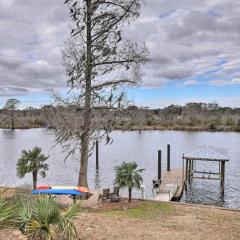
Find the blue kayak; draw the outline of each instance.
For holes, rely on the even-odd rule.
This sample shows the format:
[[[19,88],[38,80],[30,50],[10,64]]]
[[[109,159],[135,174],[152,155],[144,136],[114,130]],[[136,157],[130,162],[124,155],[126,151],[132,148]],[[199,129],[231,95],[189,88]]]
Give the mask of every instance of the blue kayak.
[[[36,190],[32,190],[32,194],[46,194],[61,195],[81,195],[81,192],[73,189],[72,190],[70,189],[50,189],[42,190],[38,190],[34,189]]]

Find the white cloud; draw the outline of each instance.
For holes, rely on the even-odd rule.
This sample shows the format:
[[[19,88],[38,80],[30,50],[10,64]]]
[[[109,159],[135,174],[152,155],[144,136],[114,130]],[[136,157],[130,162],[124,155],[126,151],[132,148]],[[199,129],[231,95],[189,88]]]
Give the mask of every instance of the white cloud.
[[[199,1],[185,0],[145,0],[140,18],[132,25],[127,26],[126,35],[139,42],[145,41],[150,51],[151,61],[143,68],[145,75],[142,82],[143,87],[160,87],[171,81],[183,81],[185,86],[196,84],[200,81],[202,75],[208,75],[209,79],[223,79],[210,81],[209,84],[220,86],[238,84],[240,65],[240,50],[239,46],[240,38],[240,1],[228,0],[203,0]],[[27,89],[31,91],[49,89],[57,89],[65,87],[66,81],[64,69],[61,63],[61,46],[69,34],[68,23],[68,8],[60,0],[43,0],[39,1],[27,0],[0,0],[0,11],[0,87],[7,89],[7,87],[17,87]]]
[[[202,75],[207,75],[212,78],[232,79],[238,77],[236,75],[239,71],[240,65],[239,60],[240,50],[239,46],[240,36],[240,14],[239,16],[240,5],[240,1],[208,0],[197,1],[187,0],[178,1],[176,0],[153,0],[151,1],[145,1],[142,17],[145,21],[139,21],[134,25],[130,27],[130,35],[137,40],[145,40],[150,50],[152,59],[151,66],[146,67],[146,72],[154,71],[156,87],[163,84],[158,77],[163,77],[163,81],[170,80],[183,80],[187,81],[195,78],[199,80]],[[190,74],[176,74],[179,68],[185,69]],[[142,83],[147,85],[148,78]],[[168,73],[166,76],[164,72]]]
[[[0,41],[0,86],[2,90],[0,95],[14,94],[21,95],[24,93],[20,89],[27,89],[27,92],[43,91],[46,88],[56,89],[65,86],[65,79],[64,67],[62,66],[61,47],[69,32],[68,25],[68,10],[62,1],[50,0],[33,1],[29,0],[23,0],[19,1],[15,0],[9,1],[0,1],[0,32],[1,36]],[[15,88],[15,91],[9,90]]]
[[[228,80],[212,80],[208,82],[210,85],[216,86],[220,86],[235,85],[240,85],[240,78],[234,78],[236,79]]]
[[[199,81],[195,80],[188,80],[186,81],[181,85],[186,86],[191,86],[198,85],[201,83]]]

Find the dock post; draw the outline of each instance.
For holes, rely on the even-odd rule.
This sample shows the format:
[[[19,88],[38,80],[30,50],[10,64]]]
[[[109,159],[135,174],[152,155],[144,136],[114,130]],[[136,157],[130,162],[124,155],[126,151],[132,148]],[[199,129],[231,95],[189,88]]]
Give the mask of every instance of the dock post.
[[[188,163],[188,175],[187,180],[188,178],[188,183],[190,183],[191,169],[191,160],[189,160]]]
[[[183,153],[182,162],[183,160],[182,165],[182,185],[184,185],[184,165],[185,167],[184,160],[184,155]]]
[[[224,185],[225,181],[225,161],[222,161],[221,164],[221,192],[223,196],[224,194],[224,187],[225,183]]]
[[[187,186],[188,172],[188,165],[189,161],[190,160],[186,159],[185,172],[185,190],[187,190]]]
[[[196,166],[196,161],[193,161],[192,170],[192,179],[194,179],[195,170]]]
[[[168,144],[167,147],[167,171],[170,171],[170,144]]]
[[[99,169],[99,143],[97,139],[96,144],[96,169]]]
[[[158,180],[162,181],[161,180],[161,167],[162,155],[161,150],[158,150]]]
[[[189,173],[189,183],[191,183],[193,174],[193,160],[190,160]]]

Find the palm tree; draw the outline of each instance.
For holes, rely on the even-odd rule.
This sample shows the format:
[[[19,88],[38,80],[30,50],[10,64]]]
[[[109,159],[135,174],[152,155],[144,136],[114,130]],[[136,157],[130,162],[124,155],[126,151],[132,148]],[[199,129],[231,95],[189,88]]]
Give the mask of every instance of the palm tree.
[[[28,235],[29,239],[42,240],[65,239],[77,239],[77,232],[74,223],[73,223],[77,216],[80,211],[80,207],[75,204],[71,205],[69,208],[65,209],[57,202],[56,198],[50,197],[46,195],[34,197],[23,196],[17,200],[16,207],[15,216],[15,220],[17,227],[21,230],[23,234]]]
[[[23,150],[21,154],[21,158],[18,160],[17,165],[17,176],[21,178],[22,178],[28,173],[32,173],[33,179],[33,188],[36,189],[38,173],[44,178],[46,177],[46,171],[48,170],[49,166],[45,161],[50,157],[45,155],[41,153],[42,149],[38,147],[35,147],[32,151],[28,150]]]
[[[115,170],[116,174],[115,181],[114,181],[117,186],[121,188],[122,187],[128,187],[129,198],[128,201],[131,202],[132,198],[132,190],[135,186],[138,189],[140,189],[141,184],[143,181],[143,179],[140,173],[145,169],[138,169],[137,170],[138,166],[136,162],[128,162],[130,163],[123,162],[121,165],[116,167]]]

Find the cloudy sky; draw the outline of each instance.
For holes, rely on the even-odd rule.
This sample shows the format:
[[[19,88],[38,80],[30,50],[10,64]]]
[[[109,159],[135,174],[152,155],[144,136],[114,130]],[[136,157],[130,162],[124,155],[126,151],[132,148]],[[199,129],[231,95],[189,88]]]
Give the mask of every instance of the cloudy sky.
[[[128,91],[129,98],[133,100],[139,105],[144,105],[152,107],[161,107],[171,104],[183,104],[190,101],[217,102],[225,106],[240,107],[240,0],[145,0],[142,10],[142,15],[133,25],[129,26],[127,35],[133,40],[140,42],[144,41],[149,49],[151,61],[143,68],[144,76],[141,85],[137,88]],[[0,106],[1,108],[8,97],[20,98],[23,107],[31,105],[38,106],[51,102],[51,92],[64,92],[66,79],[62,64],[61,47],[69,34],[68,19],[68,10],[61,0],[0,0]]]

